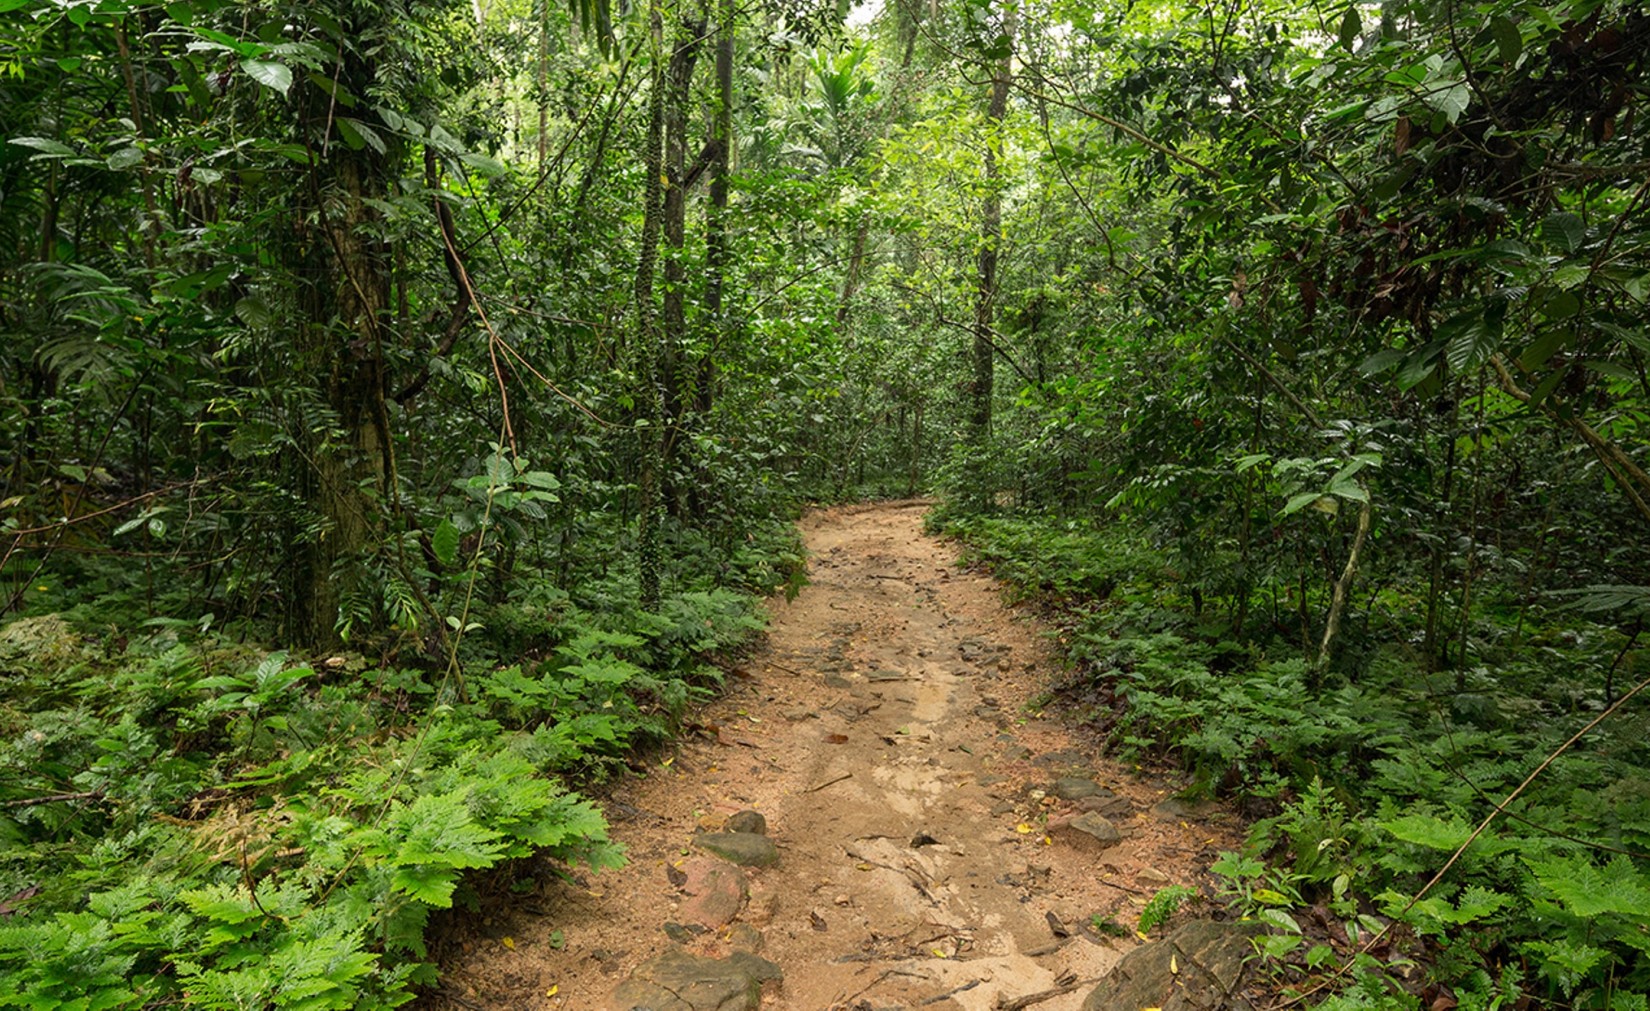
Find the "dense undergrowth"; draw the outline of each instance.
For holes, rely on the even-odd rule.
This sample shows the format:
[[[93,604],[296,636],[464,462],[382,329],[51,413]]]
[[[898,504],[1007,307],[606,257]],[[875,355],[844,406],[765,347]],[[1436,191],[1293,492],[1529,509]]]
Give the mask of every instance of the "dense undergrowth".
[[[1173,567],[1126,523],[1096,528],[1051,520],[955,517],[939,521],[1011,585],[1057,607],[1071,669],[1060,690],[1124,754],[1177,761],[1191,774],[1195,792],[1234,797],[1256,818],[1245,852],[1226,854],[1214,867],[1224,899],[1280,928],[1265,945],[1283,985],[1307,990],[1344,966],[1331,1007],[1369,1008],[1562,1006],[1642,1010],[1650,980],[1650,706],[1628,703],[1566,750],[1561,747],[1643,677],[1623,636],[1558,603],[1524,612],[1490,606],[1481,611],[1474,641],[1488,643],[1471,669],[1431,673],[1415,654],[1420,602],[1389,586],[1380,588],[1347,654],[1316,687],[1283,615],[1258,614],[1241,630],[1206,606],[1201,617]],[[1468,847],[1473,831],[1547,756],[1562,751]],[[1436,885],[1424,888],[1462,846],[1465,850]]]
[[[750,539],[730,554],[683,539],[677,591],[654,614],[637,609],[633,585],[584,575],[567,592],[546,580],[517,579],[496,596],[485,591],[449,639],[383,638],[310,658],[271,652],[182,621],[119,621],[109,594],[63,612],[37,611],[0,632],[0,1007],[91,1009],[156,1007],[325,1009],[396,1007],[435,978],[424,938],[434,911],[477,902],[478,873],[494,867],[487,886],[531,889],[540,877],[622,862],[598,806],[574,791],[617,773],[628,754],[674,732],[685,706],[720,684],[715,660],[740,647],[763,623],[753,597],[799,577],[800,548],[789,524],[754,525]],[[455,599],[467,592],[465,570],[444,580]],[[120,583],[106,570],[98,586]]]

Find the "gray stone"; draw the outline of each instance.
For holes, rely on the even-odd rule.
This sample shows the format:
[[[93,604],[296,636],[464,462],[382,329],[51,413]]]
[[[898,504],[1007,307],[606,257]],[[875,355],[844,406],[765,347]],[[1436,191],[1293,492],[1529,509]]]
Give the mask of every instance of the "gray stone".
[[[1086,998],[1080,1011],[1139,1011],[1147,1006],[1169,1011],[1245,1011],[1252,1006],[1236,994],[1242,986],[1246,963],[1254,950],[1250,939],[1262,929],[1257,924],[1225,923],[1201,920],[1183,925],[1161,941],[1142,946],[1128,953]]]
[[[1060,750],[1039,755],[1033,763],[1044,768],[1051,768],[1055,766],[1080,767],[1084,765],[1087,760],[1084,755],[1075,751],[1065,750]]]
[[[1110,819],[1128,818],[1134,814],[1134,808],[1130,801],[1123,797],[1115,795],[1096,795],[1079,799],[1074,803],[1079,812],[1100,814]]]
[[[1073,801],[1092,796],[1111,796],[1113,792],[1085,777],[1064,777],[1055,780],[1051,788],[1052,792],[1062,800]]]
[[[679,950],[672,950],[641,964],[614,994],[615,1006],[634,1011],[756,1011],[761,1002],[761,987],[764,982],[781,979],[782,973],[777,965],[748,952],[737,952],[723,960],[695,956]]]
[[[770,866],[778,862],[778,852],[773,842],[763,835],[747,832],[723,832],[697,835],[692,840],[693,845],[725,860],[743,866]]]
[[[666,922],[663,926],[664,933],[673,941],[679,944],[691,944],[697,935],[689,927],[677,922]]]
[[[1061,835],[1069,842],[1083,849],[1098,851],[1108,849],[1122,841],[1122,834],[1106,817],[1093,813],[1083,813],[1074,818],[1061,829]]]
[[[736,923],[729,930],[729,942],[733,950],[753,954],[759,954],[765,946],[765,935],[762,931],[747,923]]]
[[[752,833],[759,835],[767,835],[767,825],[765,816],[755,810],[743,810],[732,815],[727,821],[725,831],[732,832]]]
[[[1215,810],[1214,805],[1207,802],[1190,802],[1173,797],[1168,797],[1152,807],[1152,813],[1161,820],[1170,822],[1206,820]]]

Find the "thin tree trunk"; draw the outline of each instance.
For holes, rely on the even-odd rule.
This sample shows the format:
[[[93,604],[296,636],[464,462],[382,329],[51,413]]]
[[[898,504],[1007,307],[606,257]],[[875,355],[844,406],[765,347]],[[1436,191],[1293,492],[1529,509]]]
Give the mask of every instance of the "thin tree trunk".
[[[870,223],[870,215],[862,215],[856,229],[846,277],[839,296],[839,302],[836,314],[836,326],[840,336],[849,318],[851,303],[857,292],[859,286],[865,249]]]
[[[977,263],[977,281],[975,305],[974,372],[970,418],[971,434],[978,444],[983,445],[989,433],[994,379],[994,350],[991,340],[994,316],[998,255],[1001,238],[1001,202],[997,187],[1000,174],[997,155],[1010,82],[1008,61],[1006,57],[995,69],[987,112],[988,129],[984,162],[985,195],[982,207],[981,242]]]
[[[639,598],[643,609],[656,610],[661,600],[660,459],[662,447],[660,429],[663,411],[657,372],[660,356],[659,331],[653,299],[662,211],[661,195],[662,141],[665,112],[665,72],[659,0],[653,0],[650,12],[651,77],[648,122],[643,160],[645,173],[643,222],[634,291],[637,325],[634,361],[640,392],[638,416],[638,550]]]
[[[724,295],[728,262],[727,221],[732,135],[734,36],[735,7],[733,0],[720,0],[715,64],[716,96],[712,130],[712,148],[710,168],[710,205],[706,219],[706,269],[705,314],[713,339],[706,342],[707,350],[699,360],[695,388],[695,412],[702,416],[708,414],[714,405],[716,368],[715,351],[725,338]]]
[[[1445,554],[1448,549],[1446,533],[1449,527],[1457,449],[1458,406],[1452,406],[1447,437],[1446,458],[1442,492],[1437,507],[1438,518],[1432,530],[1437,540],[1431,547],[1425,628],[1422,651],[1430,670],[1438,670],[1441,657],[1439,646],[1438,628],[1443,588],[1443,567]],[[1458,405],[1458,395],[1453,402]]]
[[[549,0],[538,0],[539,10],[539,39],[536,89],[538,125],[537,152],[538,172],[543,173],[548,154],[548,68],[550,52],[550,29]]]
[[[984,164],[985,195],[982,208],[980,251],[978,255],[973,348],[973,376],[970,390],[969,437],[975,453],[975,465],[984,468],[991,426],[994,385],[994,347],[991,337],[993,329],[999,246],[1001,241],[1001,211],[998,154],[1011,79],[1010,57],[1006,55],[994,68],[987,113],[987,131]],[[976,476],[983,505],[989,506],[991,489],[983,474]],[[1015,23],[1013,9],[1004,13],[1004,33],[1012,40]]]
[[[1346,564],[1339,579],[1334,584],[1323,637],[1313,669],[1312,688],[1321,687],[1323,676],[1332,660],[1332,649],[1339,630],[1348,595],[1355,576],[1360,555],[1371,526],[1372,508],[1371,499],[1366,497],[1360,508],[1355,536],[1349,552]]]
[[[666,185],[663,196],[663,230],[665,247],[662,325],[659,343],[658,378],[662,411],[660,462],[662,498],[673,514],[680,514],[679,490],[671,477],[678,430],[683,411],[679,372],[680,349],[687,344],[685,305],[686,271],[685,265],[686,203],[687,110],[692,76],[705,23],[682,20],[677,27],[678,36],[669,61],[664,122],[663,154]]]

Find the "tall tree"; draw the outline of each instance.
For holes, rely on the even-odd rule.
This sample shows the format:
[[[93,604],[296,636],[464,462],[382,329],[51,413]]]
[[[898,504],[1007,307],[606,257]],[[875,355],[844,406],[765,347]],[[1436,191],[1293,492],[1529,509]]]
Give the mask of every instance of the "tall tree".
[[[975,454],[976,465],[983,468],[988,457],[994,390],[995,345],[994,327],[998,280],[998,259],[1002,239],[1000,157],[1003,124],[1012,77],[1012,54],[1016,17],[1012,4],[1005,3],[999,36],[992,41],[988,51],[995,56],[986,112],[985,147],[983,161],[983,189],[974,310],[968,439]],[[981,492],[989,495],[989,483],[981,481]]]
[[[654,297],[655,277],[663,209],[662,200],[663,137],[665,124],[667,68],[665,63],[660,0],[652,0],[648,16],[648,43],[650,54],[650,91],[643,155],[645,178],[643,193],[643,223],[640,235],[634,286],[635,338],[633,358],[640,389],[637,417],[638,435],[638,553],[639,599],[644,609],[657,609],[661,599],[660,571],[662,548],[661,488],[664,444],[661,430],[664,416],[660,366],[664,356]]]
[[[680,17],[668,67],[664,119],[664,191],[663,196],[664,286],[657,366],[661,403],[662,439],[659,457],[665,503],[673,513],[679,512],[679,489],[670,477],[684,411],[680,358],[687,343],[686,302],[687,289],[686,248],[688,113],[692,78],[706,26],[705,18]]]

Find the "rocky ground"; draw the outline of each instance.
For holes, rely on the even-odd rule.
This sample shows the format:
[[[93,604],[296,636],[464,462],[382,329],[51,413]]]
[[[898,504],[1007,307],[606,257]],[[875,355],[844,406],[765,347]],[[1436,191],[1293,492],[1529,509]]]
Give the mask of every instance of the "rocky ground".
[[[1215,1006],[1191,990],[1230,994],[1235,961],[1224,929],[1197,923],[1168,945],[1141,950],[1120,973],[1104,978],[1140,942],[1132,934],[1139,910],[1156,891],[1174,883],[1200,885],[1217,849],[1237,847],[1240,827],[1225,811],[1175,801],[1175,786],[1098,756],[1095,744],[1038,707],[1057,666],[1039,623],[1006,607],[991,577],[957,568],[954,547],[922,533],[922,502],[828,509],[804,519],[812,582],[793,603],[775,600],[768,642],[730,675],[728,694],[699,715],[701,731],[609,795],[615,837],[629,846],[630,866],[491,904],[453,943],[431,1008],[699,1011],[891,1011],[895,1009],[1089,1011],[1115,1006]]]

